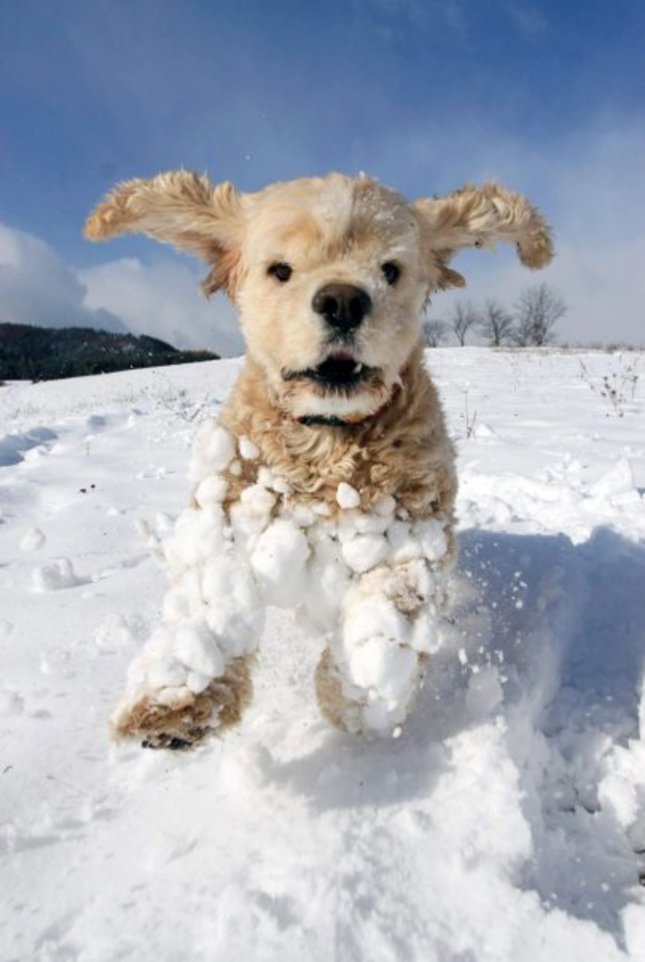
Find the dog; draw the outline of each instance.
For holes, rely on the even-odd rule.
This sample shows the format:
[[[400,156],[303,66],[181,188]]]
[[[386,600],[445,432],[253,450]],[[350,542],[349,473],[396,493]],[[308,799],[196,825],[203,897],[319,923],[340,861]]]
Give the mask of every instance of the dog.
[[[214,185],[205,177],[181,170],[126,182],[114,189],[87,220],[85,234],[94,242],[137,231],[200,256],[210,267],[203,284],[206,296],[223,289],[236,305],[246,346],[245,364],[218,422],[209,419],[198,429],[191,468],[194,493],[164,549],[169,575],[162,620],[129,670],[127,691],[112,720],[116,739],[137,738],[146,747],[185,749],[237,722],[252,698],[252,669],[267,604],[292,608],[327,641],[314,678],[321,714],[346,732],[397,736],[411,708],[425,664],[440,644],[448,574],[455,557],[454,508],[457,486],[454,455],[437,395],[423,362],[421,315],[433,292],[466,284],[449,263],[460,249],[514,242],[522,264],[535,269],[545,266],[553,255],[550,231],[541,214],[524,197],[491,183],[413,202],[366,176],[331,175],[274,184],[256,193],[241,193],[229,182]]]

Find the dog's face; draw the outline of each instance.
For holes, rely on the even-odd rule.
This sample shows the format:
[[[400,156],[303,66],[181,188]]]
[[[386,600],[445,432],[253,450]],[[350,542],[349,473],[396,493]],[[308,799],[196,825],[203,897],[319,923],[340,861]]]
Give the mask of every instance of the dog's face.
[[[99,239],[137,230],[197,253],[212,265],[204,286],[207,294],[224,287],[237,305],[248,351],[261,368],[276,402],[293,417],[330,416],[349,421],[363,419],[386,404],[420,337],[420,311],[434,289],[463,285],[463,278],[447,266],[459,247],[488,245],[498,239],[515,241],[524,264],[542,267],[552,256],[548,231],[540,215],[523,198],[490,184],[481,189],[467,188],[443,198],[408,203],[402,196],[366,177],[350,178],[339,174],[275,184],[256,194],[239,194],[229,183],[214,187],[202,177],[182,172],[122,185],[96,211],[86,225],[87,237]]]
[[[425,258],[419,219],[403,198],[368,179],[355,179],[334,175],[324,179],[301,180],[273,186],[246,200],[246,226],[234,294],[249,351],[262,367],[281,406],[294,416],[325,415],[351,419],[373,413],[386,402],[419,337],[419,318],[431,279],[437,272]]]

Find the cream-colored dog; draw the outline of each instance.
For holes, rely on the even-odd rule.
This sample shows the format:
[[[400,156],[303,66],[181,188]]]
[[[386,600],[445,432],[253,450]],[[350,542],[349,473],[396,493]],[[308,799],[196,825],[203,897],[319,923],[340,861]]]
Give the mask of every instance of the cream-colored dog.
[[[124,183],[108,196],[86,223],[86,236],[95,241],[138,231],[197,254],[209,264],[205,293],[224,289],[237,306],[247,349],[245,365],[219,421],[204,423],[197,436],[192,471],[195,486],[192,505],[180,517],[165,551],[170,577],[162,621],[130,669],[128,691],[113,720],[116,736],[141,738],[145,746],[183,748],[237,721],[252,695],[251,670],[266,603],[293,607],[327,637],[326,646],[316,674],[316,693],[322,712],[335,725],[353,732],[397,733],[409,710],[424,663],[438,646],[445,574],[454,555],[453,508],[456,490],[454,458],[435,391],[423,364],[419,317],[432,292],[465,283],[448,265],[458,249],[513,242],[524,265],[539,269],[552,259],[551,241],[544,219],[524,198],[492,184],[414,202],[366,177],[329,176],[275,184],[255,194],[240,194],[229,182],[214,186],[206,178],[182,171]]]

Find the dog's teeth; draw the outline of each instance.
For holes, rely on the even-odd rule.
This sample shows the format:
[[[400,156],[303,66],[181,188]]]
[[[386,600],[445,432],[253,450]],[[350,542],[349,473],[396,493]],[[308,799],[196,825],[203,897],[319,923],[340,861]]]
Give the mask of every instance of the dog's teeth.
[[[354,374],[358,374],[362,371],[363,365],[363,364],[359,362],[354,367],[353,372]]]

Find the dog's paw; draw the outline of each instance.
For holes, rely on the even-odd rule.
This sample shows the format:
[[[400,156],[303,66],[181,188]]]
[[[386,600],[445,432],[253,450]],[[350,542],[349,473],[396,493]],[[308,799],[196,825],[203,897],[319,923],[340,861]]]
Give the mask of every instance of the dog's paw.
[[[360,705],[345,693],[342,676],[333,658],[331,651],[328,647],[323,653],[315,673],[315,691],[320,710],[324,718],[334,727],[352,734],[357,734],[361,732]]]
[[[372,658],[368,644],[361,649],[369,661],[358,672],[345,660],[342,665],[337,664],[330,649],[326,649],[316,669],[315,684],[318,703],[323,716],[334,726],[352,734],[397,738],[414,702],[427,656],[401,645],[389,645],[397,657],[393,660],[379,656],[379,650]]]
[[[197,696],[184,688],[168,703],[162,703],[156,700],[154,695],[146,694],[133,701],[127,701],[120,706],[113,718],[113,734],[117,740],[137,740],[146,748],[181,750],[195,746],[209,734],[217,729],[217,705],[208,689]]]
[[[208,737],[236,723],[251,699],[252,689],[248,658],[242,657],[230,662],[224,675],[211,681],[205,690],[197,694],[184,687],[173,692],[148,692],[120,704],[112,720],[112,732],[116,740],[139,740],[143,748],[185,750],[195,746]]]
[[[183,751],[192,748],[197,742],[191,741],[164,733],[154,736],[148,737],[142,740],[140,747],[154,749],[165,749],[173,751]]]

